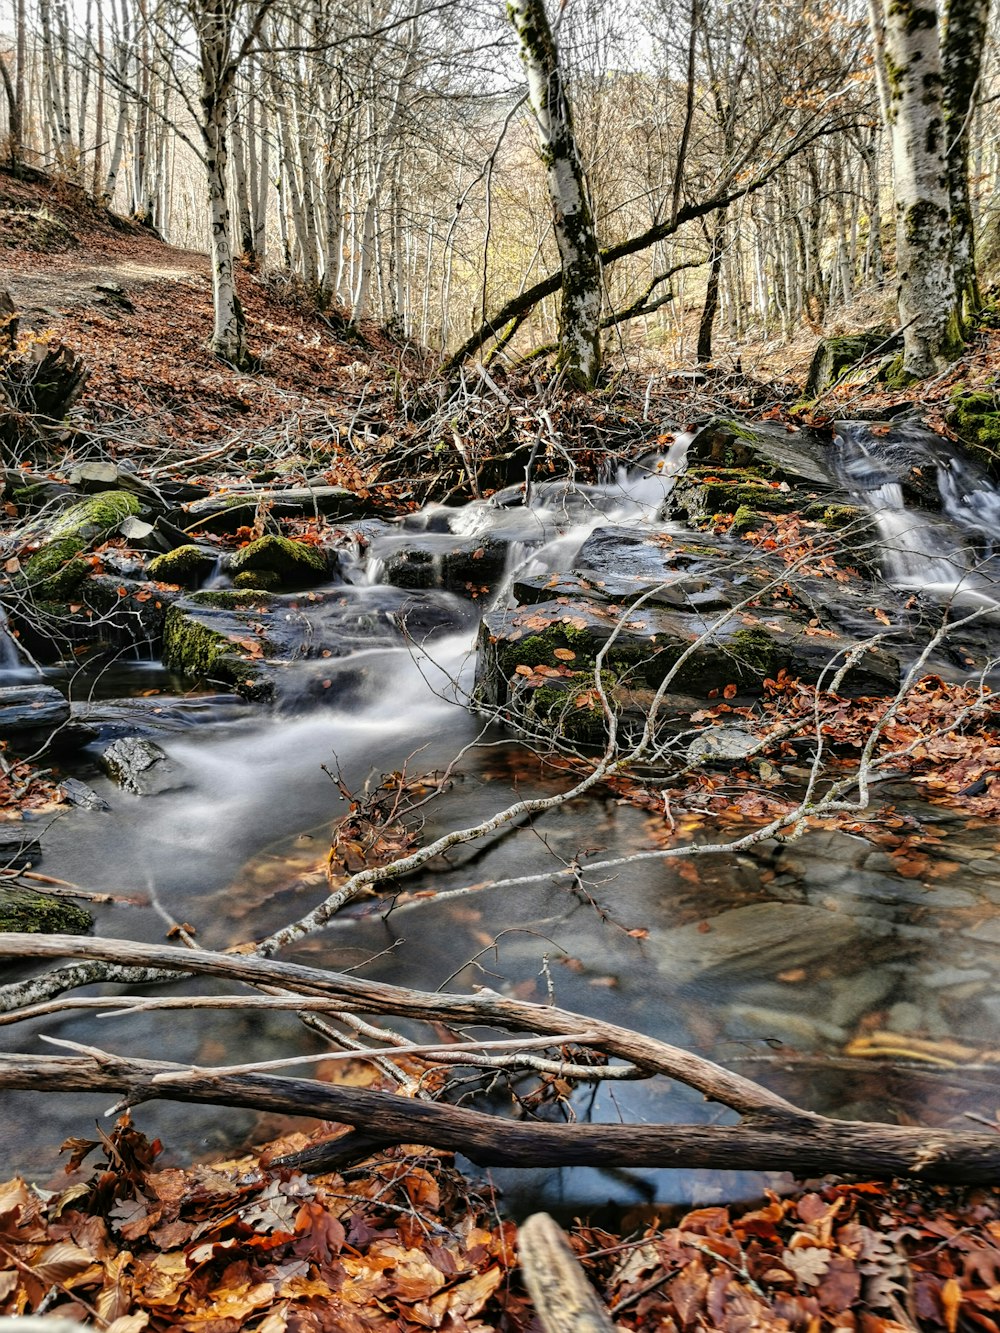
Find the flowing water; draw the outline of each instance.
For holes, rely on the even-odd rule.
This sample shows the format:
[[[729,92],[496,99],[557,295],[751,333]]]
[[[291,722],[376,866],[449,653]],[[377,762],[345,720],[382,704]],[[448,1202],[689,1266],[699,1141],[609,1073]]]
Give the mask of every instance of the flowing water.
[[[897,425],[890,436],[875,433],[867,423],[839,423],[835,440],[837,447],[836,465],[843,480],[872,512],[878,527],[881,557],[888,580],[897,587],[918,589],[967,609],[1000,606],[1000,566],[992,552],[1000,521],[1000,494],[985,473],[970,461],[945,450],[943,440],[921,425]],[[940,511],[933,511],[906,503],[899,473],[913,467],[935,474]]]
[[[946,838],[919,879],[902,877],[891,858],[858,837],[823,831],[746,855],[640,862],[568,883],[541,879],[512,889],[473,886],[657,846],[664,820],[598,794],[465,848],[415,878],[408,888],[470,889],[451,901],[421,900],[389,914],[365,903],[295,950],[295,959],[428,989],[488,985],[503,992],[601,1015],[734,1064],[791,1097],[830,1114],[888,1119],[918,1113],[942,1124],[966,1110],[992,1114],[998,1086],[982,1050],[1000,1036],[997,831],[930,808],[920,814]],[[139,728],[168,750],[176,788],[145,800],[126,795],[86,766],[81,773],[112,806],[112,812],[72,811],[44,831],[45,872],[148,903],[96,908],[100,934],[162,940],[166,919],[193,923],[207,948],[262,936],[320,902],[333,822],[345,809],[331,772],[356,792],[373,773],[441,771],[461,754],[448,790],[424,808],[424,838],[477,821],[523,795],[558,789],[560,780],[516,740],[484,725],[464,704],[471,680],[475,628],[468,603],[443,592],[403,593],[377,583],[407,526],[432,534],[503,537],[512,574],[566,570],[589,532],[610,522],[663,531],[656,514],[683,460],[684,439],[668,454],[600,486],[538,485],[526,505],[517,491],[455,509],[432,508],[375,538],[335,591],[358,632],[340,657],[291,663],[293,710],[268,712],[215,696],[180,694],[149,667],[134,666],[134,704],[95,700],[88,715],[110,735]],[[243,1016],[229,1011],[206,1018],[145,1014],[127,1019],[64,1015],[3,1035],[6,1047],[39,1051],[38,1033],[144,1055],[215,1064],[313,1051],[316,1043],[289,1015]],[[512,1211],[734,1198],[759,1193],[765,1179],[698,1172],[497,1172]],[[6,1096],[3,1127],[11,1163],[44,1175],[53,1165],[52,1142],[86,1131],[110,1098],[51,1098],[40,1116],[37,1097]],[[706,1122],[719,1117],[700,1097],[660,1080],[578,1092],[574,1111],[580,1118]],[[952,1073],[837,1064],[851,1040],[877,1029],[934,1043],[954,1039],[968,1048]],[[251,1118],[219,1109],[162,1105],[139,1108],[136,1121],[182,1156],[230,1141]],[[903,538],[891,476],[870,488],[895,576],[904,582],[914,561],[935,561],[933,579],[964,586],[967,575],[930,541],[941,534],[905,511],[916,545]],[[954,500],[975,548],[983,498]],[[510,1108],[503,1091],[476,1104]],[[407,636],[402,625],[428,625],[427,634]],[[731,834],[701,829],[699,839]]]

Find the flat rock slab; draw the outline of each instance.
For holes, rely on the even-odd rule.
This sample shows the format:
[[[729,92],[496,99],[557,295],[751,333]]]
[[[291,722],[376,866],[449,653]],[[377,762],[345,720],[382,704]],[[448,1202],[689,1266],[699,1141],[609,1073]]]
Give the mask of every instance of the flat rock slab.
[[[69,720],[71,711],[69,703],[59,691],[53,687],[40,685],[19,685],[0,688],[0,737],[11,737],[59,727]]]
[[[22,869],[39,861],[42,856],[42,848],[32,826],[19,821],[0,822],[0,868],[9,869]]]
[[[330,519],[369,513],[371,506],[353,493],[342,487],[323,485],[270,490],[236,491],[213,495],[187,505],[185,513],[185,520],[181,525],[186,532],[205,531],[221,534],[234,534],[238,528],[253,525],[260,510],[265,509],[272,518],[308,517],[314,513]]]
[[[806,966],[843,955],[845,950],[860,949],[874,925],[868,920],[814,906],[776,902],[755,903],[726,911],[708,920],[668,930],[656,929],[650,937],[650,950],[659,970],[682,985],[704,976],[766,979],[788,968]],[[890,925],[874,927],[890,932]],[[858,963],[863,962],[864,953],[858,952]]]

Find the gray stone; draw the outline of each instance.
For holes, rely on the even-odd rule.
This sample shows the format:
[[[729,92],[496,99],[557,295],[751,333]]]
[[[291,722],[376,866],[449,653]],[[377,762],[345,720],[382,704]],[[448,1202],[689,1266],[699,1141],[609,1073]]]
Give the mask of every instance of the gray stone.
[[[53,687],[40,685],[18,685],[0,688],[0,737],[22,736],[27,733],[37,733],[43,730],[56,728],[69,720],[71,713],[70,705],[61,693]]]
[[[965,968],[952,966],[938,969],[922,978],[922,983],[925,988],[932,990],[947,990],[973,983],[989,980],[993,974],[982,968]]]
[[[107,801],[85,783],[76,778],[68,777],[61,782],[60,789],[64,797],[68,803],[79,808],[100,811],[108,811],[110,807]]]
[[[838,959],[867,943],[876,927],[870,922],[814,906],[766,901],[725,911],[703,923],[691,924],[671,930],[653,929],[649,944],[659,970],[681,985],[709,973],[732,978],[770,976],[792,967],[805,966],[827,959]]]
[[[138,796],[156,795],[169,790],[174,790],[184,784],[178,771],[161,747],[146,739],[133,736],[117,739],[102,754],[99,761],[103,769],[124,790]]]
[[[747,1029],[747,1035],[765,1038],[775,1038],[811,1048],[827,1043],[842,1046],[849,1036],[844,1028],[836,1024],[804,1015],[781,1010],[758,1008],[742,1004],[729,1005],[728,1013],[735,1022]]]
[[[835,984],[836,992],[829,1005],[828,1016],[832,1023],[849,1028],[853,1027],[860,1017],[876,1008],[887,996],[898,982],[898,975],[889,968],[872,968],[838,980]]]
[[[687,756],[688,763],[700,763],[706,761],[717,761],[736,760],[746,756],[757,748],[759,741],[749,732],[737,727],[722,726],[708,729],[695,738],[688,747]]]

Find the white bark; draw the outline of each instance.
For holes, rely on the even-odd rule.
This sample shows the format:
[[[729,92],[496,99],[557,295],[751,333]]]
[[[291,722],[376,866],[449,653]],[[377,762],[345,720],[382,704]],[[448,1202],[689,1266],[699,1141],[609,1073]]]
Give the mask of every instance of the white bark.
[[[904,335],[904,371],[920,379],[943,369],[961,347],[952,254],[941,54],[936,0],[874,0],[872,13],[877,49],[882,49],[895,194],[898,297],[899,316]]]
[[[509,0],[508,12],[519,38],[521,59],[527,76],[529,101],[536,124],[539,151],[545,166],[548,191],[553,210],[555,235],[562,265],[558,364],[579,387],[590,388],[596,383],[600,370],[600,326],[602,299],[600,263],[591,212],[573,130],[570,109],[563,88],[556,49],[542,0]]]

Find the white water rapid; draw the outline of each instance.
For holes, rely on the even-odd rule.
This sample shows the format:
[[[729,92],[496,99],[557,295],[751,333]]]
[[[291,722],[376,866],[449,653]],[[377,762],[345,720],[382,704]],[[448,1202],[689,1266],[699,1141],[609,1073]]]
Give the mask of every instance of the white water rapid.
[[[839,452],[838,471],[859,500],[870,510],[879,534],[879,555],[887,580],[896,587],[925,592],[938,600],[954,602],[966,608],[1000,608],[1000,569],[992,551],[1000,522],[1000,492],[986,474],[965,459],[949,453],[945,442],[925,428],[901,423],[883,433],[864,423],[838,423],[835,443]],[[905,502],[902,473],[913,470],[936,476],[940,513]]]

